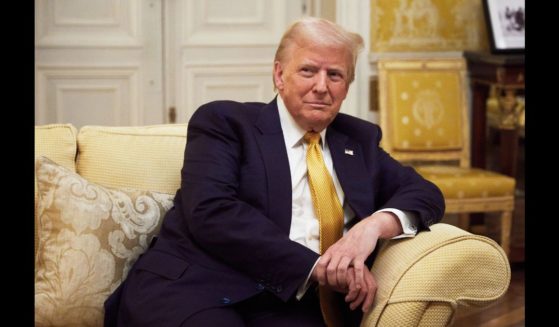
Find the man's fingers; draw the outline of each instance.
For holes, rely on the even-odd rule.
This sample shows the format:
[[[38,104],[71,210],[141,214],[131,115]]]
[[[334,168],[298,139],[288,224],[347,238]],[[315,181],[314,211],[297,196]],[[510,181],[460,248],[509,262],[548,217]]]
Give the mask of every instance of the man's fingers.
[[[337,269],[337,280],[338,286],[344,289],[349,285],[347,277],[348,273],[348,268],[352,260],[348,257],[342,257],[342,258],[339,263]]]
[[[327,283],[330,285],[337,287],[338,285],[337,278],[337,274],[338,266],[340,261],[340,257],[338,256],[332,256],[331,260],[330,261],[327,266],[326,271]]]
[[[349,303],[353,301],[357,296],[359,294],[359,290],[355,286],[355,278],[352,270],[349,270],[348,273],[347,278],[349,289],[349,291],[345,298],[345,301]]]
[[[355,273],[355,279],[356,287],[357,289],[361,288],[364,284],[363,279],[363,273],[364,265],[363,261],[358,258],[357,258],[353,260],[353,266]]]
[[[372,274],[369,273],[366,278],[367,287],[369,290],[366,297],[362,307],[362,310],[364,313],[369,311],[370,310],[373,303],[377,288],[377,285]]]
[[[367,290],[365,287],[361,287],[363,288],[356,290],[359,292],[357,297],[354,301],[350,303],[350,308],[351,310],[355,310],[361,304],[365,298],[367,294]]]
[[[359,290],[354,288],[355,289],[350,290],[347,294],[345,298],[345,300],[347,303],[351,303],[352,302],[356,299],[358,294],[359,294]]]
[[[330,261],[331,256],[327,253],[326,253],[322,256],[321,256],[317,264],[315,269],[317,270],[317,281],[318,281],[320,285],[325,285],[327,282],[326,270],[328,265]]]

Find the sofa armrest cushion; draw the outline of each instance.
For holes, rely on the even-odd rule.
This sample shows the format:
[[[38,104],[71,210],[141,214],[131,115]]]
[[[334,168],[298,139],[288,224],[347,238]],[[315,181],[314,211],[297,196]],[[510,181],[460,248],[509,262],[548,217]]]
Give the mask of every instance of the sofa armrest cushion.
[[[57,163],[73,171],[76,171],[75,161],[77,150],[77,130],[72,124],[51,124],[49,125],[35,126],[35,158],[42,156],[46,156]]]
[[[362,326],[394,326],[415,325],[445,326],[450,322],[458,305],[482,307],[496,301],[507,291],[511,277],[510,266],[506,255],[497,243],[486,237],[472,234],[450,225],[440,223],[431,226],[431,232],[421,232],[414,238],[384,241],[371,270],[376,279],[378,286],[372,310],[364,316]]]
[[[102,326],[104,313],[103,304],[106,299],[120,284],[139,255],[143,253],[150,243],[152,237],[159,231],[164,215],[173,205],[173,195],[142,190],[107,188],[91,183],[74,172],[57,164],[45,157],[41,157],[37,160],[36,167],[39,196],[38,215],[39,247],[35,265],[36,269],[35,286],[35,326]]]
[[[51,124],[49,125],[35,126],[35,159],[41,156],[46,156],[57,163],[73,171],[76,171],[75,161],[77,150],[77,130],[72,124]],[[37,181],[35,176],[35,226],[37,226],[37,206],[38,200],[37,185]],[[36,227],[35,229],[35,256],[37,255],[38,241],[38,235]]]

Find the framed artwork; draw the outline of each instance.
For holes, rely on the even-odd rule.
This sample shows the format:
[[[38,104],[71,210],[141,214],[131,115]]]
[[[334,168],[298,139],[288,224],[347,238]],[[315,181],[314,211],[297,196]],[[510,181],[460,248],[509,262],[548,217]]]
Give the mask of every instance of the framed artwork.
[[[483,0],[484,13],[486,18],[486,24],[488,27],[489,36],[491,41],[491,51],[494,53],[523,53],[525,48],[525,0]]]

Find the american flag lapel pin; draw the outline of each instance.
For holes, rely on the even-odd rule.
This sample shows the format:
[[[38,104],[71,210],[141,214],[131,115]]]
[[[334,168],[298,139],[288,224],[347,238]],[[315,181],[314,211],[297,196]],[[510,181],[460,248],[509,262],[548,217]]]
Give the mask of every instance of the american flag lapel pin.
[[[353,156],[354,154],[353,150],[349,149],[345,149],[345,154],[348,155]]]

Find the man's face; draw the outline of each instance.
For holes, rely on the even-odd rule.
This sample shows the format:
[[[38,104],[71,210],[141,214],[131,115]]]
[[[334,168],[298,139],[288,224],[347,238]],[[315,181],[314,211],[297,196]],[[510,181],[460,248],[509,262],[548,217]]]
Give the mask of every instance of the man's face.
[[[342,48],[319,46],[311,46],[299,47],[293,44],[293,48],[287,53],[285,62],[276,61],[274,65],[274,80],[277,88],[288,110],[299,126],[308,131],[320,132],[330,124],[339,111],[341,105],[347,94],[349,85],[348,72],[349,55],[348,51]]]

